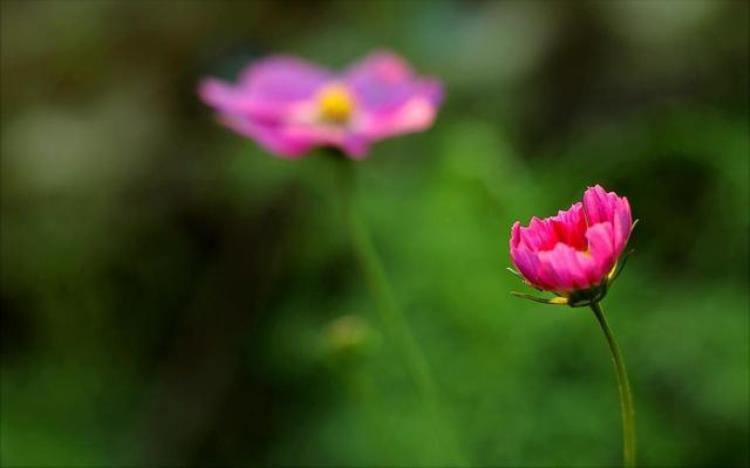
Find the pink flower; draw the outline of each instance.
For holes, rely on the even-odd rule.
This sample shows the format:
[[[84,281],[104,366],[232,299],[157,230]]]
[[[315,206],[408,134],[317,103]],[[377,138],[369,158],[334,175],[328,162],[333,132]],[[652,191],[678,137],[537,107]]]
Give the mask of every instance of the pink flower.
[[[606,290],[606,285],[613,276],[616,265],[627,244],[633,225],[629,203],[627,199],[596,185],[587,189],[581,202],[574,203],[568,211],[561,211],[555,216],[544,219],[533,217],[527,227],[521,227],[518,221],[511,228],[510,251],[512,261],[526,282],[539,289],[553,292],[563,297],[551,302],[573,304],[580,301],[600,300]]]
[[[293,158],[302,156],[314,147],[323,146],[336,147],[351,157],[359,159],[367,155],[370,143],[395,135],[423,130],[432,125],[442,94],[440,85],[436,80],[416,77],[407,63],[393,53],[378,51],[340,73],[335,73],[299,59],[286,56],[273,56],[249,65],[240,74],[236,84],[232,84],[211,78],[201,81],[199,92],[202,100],[217,110],[221,122],[237,132],[252,139],[279,156]]]

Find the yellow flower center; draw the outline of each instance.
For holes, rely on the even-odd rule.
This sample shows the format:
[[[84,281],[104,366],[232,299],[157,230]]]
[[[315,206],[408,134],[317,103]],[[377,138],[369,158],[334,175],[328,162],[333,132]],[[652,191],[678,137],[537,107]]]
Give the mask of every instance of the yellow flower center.
[[[318,92],[317,99],[317,103],[320,115],[323,120],[336,123],[344,123],[348,121],[354,109],[354,102],[351,95],[344,85],[338,84],[332,84],[325,87]]]

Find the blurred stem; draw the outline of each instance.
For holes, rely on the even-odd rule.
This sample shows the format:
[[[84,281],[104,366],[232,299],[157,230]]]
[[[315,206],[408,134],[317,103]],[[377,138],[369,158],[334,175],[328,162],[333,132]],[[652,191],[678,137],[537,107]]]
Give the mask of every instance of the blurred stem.
[[[376,399],[375,390],[373,384],[364,371],[360,368],[354,367],[348,371],[345,377],[351,391],[353,402],[362,407],[369,424],[374,429],[370,432],[369,437],[374,449],[380,453],[382,458],[384,453],[386,458],[392,454],[391,448],[393,445],[392,434],[387,423],[382,417],[377,407],[374,403]]]
[[[627,372],[620,348],[608,324],[603,311],[599,303],[592,303],[591,307],[598,321],[607,341],[611,354],[614,367],[616,372],[620,401],[620,406],[622,419],[623,435],[624,467],[634,467],[636,459],[636,437],[635,420],[633,400]]]
[[[354,252],[360,264],[364,278],[377,302],[381,317],[387,330],[397,341],[405,360],[406,365],[434,420],[436,428],[440,428],[442,434],[438,443],[448,450],[452,459],[451,464],[455,466],[466,466],[467,464],[459,453],[453,434],[445,425],[441,412],[435,384],[427,361],[412,333],[407,320],[398,307],[386,276],[384,268],[371,239],[365,223],[355,202],[356,184],[355,162],[339,154],[334,155],[338,167],[338,180],[342,201]]]

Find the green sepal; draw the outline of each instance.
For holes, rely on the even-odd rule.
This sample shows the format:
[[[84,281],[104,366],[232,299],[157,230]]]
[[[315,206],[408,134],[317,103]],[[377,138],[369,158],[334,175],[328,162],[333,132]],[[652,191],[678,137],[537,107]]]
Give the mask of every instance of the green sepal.
[[[535,296],[527,294],[514,291],[511,291],[511,295],[520,298],[529,300],[535,302],[544,304],[557,305],[566,305],[568,300],[564,297],[560,296],[556,296],[551,298],[547,298]]]
[[[527,285],[539,291],[543,291],[542,289],[530,283],[525,279],[521,273],[510,267],[505,267],[507,268],[505,269],[518,278],[522,281]]]
[[[506,267],[506,270],[515,276],[524,281],[525,281],[524,277],[517,271],[514,269],[510,267]]]
[[[639,219],[636,219],[631,226],[631,227],[630,233],[631,235],[634,230],[639,221]]]
[[[607,281],[608,285],[612,284],[619,276],[625,268],[627,261],[630,257],[635,251],[635,249],[631,249],[625,253],[622,257],[622,261],[610,275]]]
[[[599,285],[586,289],[573,291],[568,299],[568,305],[571,307],[580,307],[589,306],[594,303],[597,303],[603,299],[606,295],[608,287],[608,283],[606,280]]]

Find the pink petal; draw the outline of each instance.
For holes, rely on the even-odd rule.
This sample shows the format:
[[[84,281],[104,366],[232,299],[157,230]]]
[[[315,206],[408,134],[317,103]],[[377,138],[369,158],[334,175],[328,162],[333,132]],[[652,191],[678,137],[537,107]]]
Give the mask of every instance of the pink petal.
[[[543,252],[539,252],[538,254],[540,266],[539,267],[539,274],[540,282],[546,285],[545,290],[563,292],[571,289],[571,282],[566,274],[562,274],[551,264],[550,257],[553,255],[551,251],[547,251]]]
[[[333,74],[329,71],[309,62],[297,58],[281,55],[266,58],[252,63],[240,73],[238,87],[256,99],[276,103],[291,102],[308,99],[325,84],[333,79]]]
[[[413,74],[411,69],[407,63],[401,57],[394,53],[386,50],[380,50],[369,53],[365,58],[349,67],[344,74],[348,82],[358,86],[366,86],[376,83],[383,85],[390,85],[402,83],[411,79]]]
[[[536,253],[530,251],[524,247],[511,250],[511,258],[513,263],[524,278],[533,285],[546,290],[550,285],[541,280],[539,274],[540,264]]]
[[[521,274],[528,282],[537,287],[544,289],[548,288],[548,284],[541,282],[539,275],[539,261],[536,253],[529,250],[525,246],[521,241],[520,222],[515,222],[511,229],[510,247],[511,259],[513,263]]]
[[[313,99],[317,90],[331,79],[331,73],[316,66],[297,59],[281,56],[275,56],[255,62],[242,71],[239,82],[235,85],[211,78],[202,81],[199,86],[199,94],[206,103],[214,107],[221,113],[234,114],[270,123],[289,117],[300,103]]]
[[[511,250],[518,247],[521,241],[520,232],[520,222],[516,221],[511,228],[511,236],[509,241]]]
[[[549,222],[555,235],[557,242],[562,242],[579,250],[585,250],[587,244],[585,236],[585,232],[587,227],[585,216],[583,212],[582,204],[579,202],[573,205],[566,211],[559,211],[557,216],[549,218]]]
[[[577,261],[585,278],[584,284],[580,287],[584,289],[597,285],[601,282],[601,276],[599,272],[599,267],[597,262],[591,254],[587,251],[576,251],[575,253]]]
[[[589,225],[593,225],[599,223],[612,220],[612,212],[607,194],[600,185],[588,188],[585,192],[583,198],[583,203],[587,219]]]
[[[362,159],[366,157],[369,150],[370,142],[369,140],[361,135],[349,133],[342,140],[338,146],[349,156],[354,159]]]
[[[437,107],[431,101],[420,94],[416,94],[404,102],[399,107],[387,112],[373,112],[372,109],[365,108],[361,110],[361,119],[357,130],[374,140],[378,140],[395,135],[417,132],[428,128],[433,124],[437,111]]]
[[[420,131],[432,125],[442,96],[441,86],[436,80],[416,78],[407,63],[393,53],[381,51],[371,54],[362,61],[349,68],[344,75],[344,80],[356,96],[360,118],[356,129],[375,141],[393,135]]]
[[[589,227],[586,233],[586,236],[589,242],[589,252],[595,262],[595,266],[593,271],[594,277],[589,278],[597,283],[601,282],[604,276],[609,273],[616,261],[614,238],[614,230],[612,224],[608,222],[604,222]]]
[[[276,103],[259,99],[251,93],[230,84],[214,79],[206,79],[199,84],[199,95],[204,102],[212,106],[220,113],[229,114],[250,118],[267,123],[273,123],[278,122],[293,115],[297,105],[293,103]]]
[[[369,55],[364,59],[348,68],[343,77],[346,84],[356,93],[359,104],[370,112],[385,112],[396,111],[406,102],[416,97],[424,99],[433,106],[437,106],[442,98],[440,84],[435,80],[415,77],[406,62],[395,54],[387,51],[377,51]]]
[[[559,242],[552,250],[539,253],[539,259],[541,266],[542,273],[542,278],[551,284],[553,290],[561,292],[588,288],[592,284],[590,279],[593,262],[580,252],[568,245]]]
[[[532,251],[547,250],[553,247],[556,242],[556,238],[553,231],[550,228],[547,222],[536,217],[532,217],[528,227],[520,227],[520,235],[523,243]]]
[[[571,267],[566,250],[571,248],[561,243],[551,250],[538,253],[542,272],[542,277],[551,285],[551,289],[557,291],[566,291],[572,289],[573,285],[573,279],[570,273]]]
[[[242,119],[230,116],[222,116],[220,119],[221,123],[241,134],[253,139],[273,153],[285,158],[296,158],[302,156],[312,148],[316,143],[315,139],[307,135],[302,135],[290,133],[288,128],[280,126],[275,126],[260,124],[247,119]]]
[[[628,241],[632,227],[632,218],[631,211],[628,199],[625,196],[617,199],[614,210],[614,244],[615,256],[619,257],[622,253]]]

